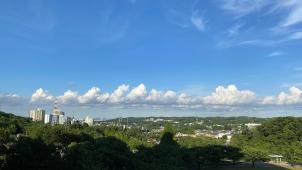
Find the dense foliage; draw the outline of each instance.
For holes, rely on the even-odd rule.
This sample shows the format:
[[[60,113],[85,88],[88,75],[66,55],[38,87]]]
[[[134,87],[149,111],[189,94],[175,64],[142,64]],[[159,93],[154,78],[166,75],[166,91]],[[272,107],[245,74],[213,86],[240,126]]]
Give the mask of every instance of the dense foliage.
[[[268,155],[280,155],[284,156],[285,160],[292,162],[302,162],[302,118],[285,117],[280,118],[274,118],[263,123],[263,125],[255,129],[251,130],[245,129],[242,134],[233,137],[232,144],[242,149],[245,153],[247,159],[255,161],[268,159]]]
[[[0,112],[0,169],[67,169],[91,170],[98,169],[142,169],[146,170],[151,169],[202,169],[208,167],[229,164],[234,164],[243,159],[252,162],[259,160],[266,160],[270,150],[277,154],[284,154],[288,160],[297,161],[301,161],[302,156],[301,153],[301,119],[291,118],[281,118],[272,120],[267,122],[262,126],[253,131],[246,130],[240,135],[235,136],[231,146],[224,145],[225,140],[202,137],[191,138],[193,137],[174,138],[175,130],[171,124],[167,123],[162,133],[157,136],[153,136],[139,129],[125,129],[112,126],[98,126],[90,127],[86,125],[47,125],[37,122],[32,122],[28,119]],[[151,143],[146,141],[158,137],[159,143]]]

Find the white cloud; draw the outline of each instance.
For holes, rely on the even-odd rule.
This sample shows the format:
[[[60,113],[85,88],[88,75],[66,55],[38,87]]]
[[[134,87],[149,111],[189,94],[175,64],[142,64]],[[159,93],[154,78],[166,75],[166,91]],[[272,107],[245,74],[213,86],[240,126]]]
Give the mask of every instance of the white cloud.
[[[226,89],[222,86],[217,87],[215,91],[211,96],[201,97],[203,96],[190,96],[184,93],[178,94],[174,91],[170,90],[166,91],[159,91],[153,88],[149,93],[146,89],[145,85],[141,84],[134,88],[128,93],[129,89],[129,85],[122,84],[111,94],[107,93],[101,93],[101,90],[97,87],[93,87],[84,94],[80,95],[76,92],[70,90],[66,91],[63,95],[57,97],[50,95],[41,88],[36,91],[32,96],[32,102],[52,102],[56,99],[63,104],[107,104],[139,104],[162,105],[203,105],[211,104],[226,105],[241,104],[248,103],[254,99],[255,95],[252,91],[240,91],[233,85],[229,85]]]
[[[283,20],[281,25],[285,27],[291,26],[299,23],[302,22],[302,1],[300,0],[281,0],[278,5],[279,5],[279,7],[287,8],[289,11],[289,13],[285,20],[284,21]]]
[[[59,102],[65,104],[78,103],[78,97],[79,97],[77,92],[74,92],[70,90],[67,90],[62,96],[58,96],[57,98]]]
[[[273,104],[275,100],[275,97],[273,96],[266,96],[268,97],[264,97],[261,103],[264,104]]]
[[[194,26],[200,31],[204,31],[205,29],[205,22],[202,17],[198,14],[198,11],[194,11],[191,17],[191,21]]]
[[[237,23],[231,27],[228,31],[228,36],[231,37],[232,37],[238,34],[240,30],[240,29],[243,25],[239,23]]]
[[[108,93],[104,93],[102,94],[99,96],[98,96],[96,100],[100,103],[106,103],[108,100],[110,96],[110,94]]]
[[[273,14],[273,12],[277,10],[281,10],[287,13],[284,18],[278,25],[282,27],[287,27],[302,23],[302,1],[300,0],[221,0],[222,3],[221,8],[231,13],[237,17],[238,18],[248,15],[249,15],[255,12],[262,12],[264,8],[271,12],[266,13],[268,14]]]
[[[165,92],[163,96],[163,101],[166,103],[175,103],[177,99],[178,98],[176,93],[174,91],[168,90],[170,91]]]
[[[97,87],[92,87],[91,89],[86,92],[83,96],[79,96],[79,100],[78,98],[79,103],[87,104],[88,103],[97,103],[97,98],[100,97],[101,93],[100,89]]]
[[[236,17],[241,17],[252,13],[259,10],[272,2],[271,0],[222,0],[222,9],[226,10],[236,15]]]
[[[149,95],[145,98],[146,103],[155,104],[167,105],[168,104],[176,104],[178,103],[178,99],[179,97],[176,92],[169,90],[165,92],[161,91],[157,91],[156,89],[152,89],[149,93]]]
[[[111,103],[120,103],[124,101],[124,97],[125,93],[129,91],[129,85],[128,85],[122,84],[124,85],[120,85],[110,96],[109,101]]]
[[[147,92],[146,88],[144,84],[140,84],[140,85],[131,90],[129,94],[128,93],[127,98],[128,100],[133,102],[134,101],[141,101],[146,97],[147,93]]]
[[[269,96],[264,98],[262,102],[262,104],[270,104],[283,105],[298,104],[302,102],[302,92],[299,88],[295,87],[291,87],[290,89],[289,87],[289,91],[287,94],[286,92],[282,92],[277,96]]]
[[[240,90],[234,85],[228,85],[227,87],[219,86],[210,95],[206,96],[198,95],[194,96],[176,92],[171,90],[161,91],[154,89],[148,92],[144,84],[141,84],[129,91],[129,85],[122,84],[115,90],[111,94],[107,92],[101,94],[101,90],[97,87],[93,87],[82,95],[75,91],[67,90],[62,96],[53,96],[41,88],[37,89],[31,96],[31,103],[42,103],[49,104],[57,99],[59,103],[67,105],[70,104],[75,105],[92,104],[90,105],[105,104],[118,106],[121,105],[134,105],[157,106],[168,106],[189,108],[212,107],[216,105],[227,106],[232,106],[249,105],[247,104],[264,106],[265,105],[286,105],[302,103],[302,91],[296,87],[289,88],[289,92],[282,92],[276,96],[269,96],[257,98],[255,92],[248,90]],[[14,94],[0,94],[0,102],[7,105],[10,103],[25,102],[24,98]]]
[[[197,100],[198,101],[196,97],[188,96],[187,94],[183,93],[181,93],[178,97],[177,99],[177,103],[181,105],[189,105],[196,104]],[[201,103],[200,101],[199,105]]]
[[[215,91],[215,92],[212,93],[212,95],[204,97],[203,103],[204,102],[205,104],[224,105],[228,105],[245,104],[253,102],[255,99],[255,93],[251,91],[247,90],[241,90],[243,91],[238,90],[236,86],[234,85],[230,85],[226,88],[222,86],[218,86]]]
[[[267,56],[269,57],[273,57],[285,55],[285,53],[281,51],[275,51],[271,53]]]
[[[31,98],[31,102],[51,102],[55,100],[55,97],[47,93],[49,92],[45,91],[41,88],[40,88],[38,89],[32,94]]]
[[[162,96],[162,92],[155,90],[157,89],[153,89],[148,93],[150,94],[146,97],[146,101],[148,101],[152,103],[152,102],[156,102],[160,100]]]

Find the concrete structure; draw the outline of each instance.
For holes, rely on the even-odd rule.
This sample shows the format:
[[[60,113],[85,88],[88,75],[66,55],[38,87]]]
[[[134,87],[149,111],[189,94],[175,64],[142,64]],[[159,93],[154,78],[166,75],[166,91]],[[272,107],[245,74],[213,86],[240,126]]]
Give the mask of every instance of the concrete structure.
[[[52,122],[52,116],[54,115],[50,114],[45,114],[44,123],[47,124]]]
[[[87,115],[84,122],[88,124],[89,126],[93,126],[94,122],[93,118],[92,118],[88,116]]]
[[[59,115],[58,118],[58,124],[65,124],[65,119],[64,115]]]
[[[281,155],[269,155],[271,161],[275,163],[281,163],[282,161],[283,156]]]
[[[52,115],[51,123],[52,125],[59,124],[59,116],[57,115]]]
[[[261,126],[261,124],[257,123],[248,123],[244,125],[246,126],[250,129],[256,128],[257,126]]]
[[[83,124],[83,120],[80,120],[73,118],[72,117],[71,124]]]
[[[32,120],[35,121],[44,121],[45,115],[45,110],[38,108],[39,109],[32,110],[30,111],[30,115],[29,115]]]
[[[65,113],[60,110],[56,101],[55,101],[54,105],[53,112],[50,116],[49,114],[48,120],[44,121],[45,122],[49,122],[53,125],[58,124],[64,124],[65,122]]]
[[[57,116],[62,115],[64,116],[66,114],[60,110],[56,101],[55,100],[53,111],[53,115],[59,115]]]

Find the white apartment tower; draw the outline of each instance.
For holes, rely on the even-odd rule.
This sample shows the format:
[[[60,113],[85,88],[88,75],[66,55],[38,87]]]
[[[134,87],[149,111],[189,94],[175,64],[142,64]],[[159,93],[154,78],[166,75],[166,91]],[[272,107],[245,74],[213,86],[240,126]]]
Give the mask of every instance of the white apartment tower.
[[[29,114],[30,118],[34,121],[44,121],[45,115],[45,110],[38,108],[39,109],[31,110]]]
[[[94,119],[88,116],[87,115],[84,122],[88,124],[89,126],[93,126],[94,122]]]

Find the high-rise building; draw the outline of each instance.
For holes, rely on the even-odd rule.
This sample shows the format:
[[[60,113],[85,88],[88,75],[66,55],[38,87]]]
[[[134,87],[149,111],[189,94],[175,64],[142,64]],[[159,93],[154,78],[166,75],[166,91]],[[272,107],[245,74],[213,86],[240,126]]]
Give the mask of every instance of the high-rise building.
[[[58,118],[58,124],[64,124],[65,122],[65,116],[63,115],[59,115]]]
[[[52,117],[51,122],[52,125],[57,124],[59,124],[59,116],[58,115],[54,115],[53,113]]]
[[[29,114],[30,118],[34,121],[44,121],[45,115],[45,110],[38,108],[39,109],[31,110]]]
[[[90,126],[92,126],[94,123],[94,119],[88,116],[86,117],[84,122],[86,123]]]
[[[49,122],[52,124],[64,124],[65,122],[65,113],[63,112],[59,109],[57,101],[55,101],[52,115],[51,116]]]
[[[57,101],[55,101],[53,111],[53,115],[63,115],[64,117],[65,113],[63,112],[59,109]]]
[[[44,123],[47,124],[52,122],[52,119],[53,115],[51,114],[45,114]]]

